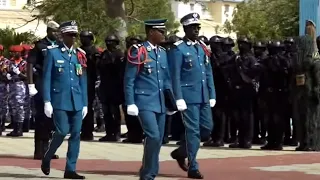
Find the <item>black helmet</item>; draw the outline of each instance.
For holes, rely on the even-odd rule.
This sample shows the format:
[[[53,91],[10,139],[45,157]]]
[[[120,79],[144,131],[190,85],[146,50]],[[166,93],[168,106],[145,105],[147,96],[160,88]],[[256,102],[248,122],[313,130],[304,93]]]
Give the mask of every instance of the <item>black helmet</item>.
[[[284,45],[281,41],[277,40],[272,40],[274,41],[269,42],[268,46],[272,48],[280,48],[284,47]]]
[[[264,42],[260,41],[256,41],[253,46],[255,48],[266,48],[266,44]]]
[[[211,43],[222,43],[222,39],[223,40],[220,36],[212,36],[209,41]]]
[[[289,43],[287,44],[293,44],[295,42],[293,38],[291,37],[287,37],[284,41],[285,44]]]
[[[118,42],[120,41],[118,37],[116,35],[112,34],[110,35],[109,35],[105,38],[105,42],[109,41],[113,41]]]
[[[93,38],[94,36],[92,32],[87,30],[82,31],[80,33],[80,37],[89,37]]]
[[[168,40],[169,42],[174,43],[180,40],[182,40],[182,38],[177,36],[178,35],[170,35],[168,38]]]
[[[202,35],[203,36],[199,36],[198,38],[199,40],[205,42],[203,43],[208,43],[208,38],[207,37]]]
[[[242,42],[251,44],[252,43],[250,39],[248,37],[244,36],[240,36],[237,40],[238,43],[241,43]]]
[[[222,43],[225,45],[230,45],[234,47],[235,45],[235,43],[233,39],[229,37],[225,38],[223,38]]]

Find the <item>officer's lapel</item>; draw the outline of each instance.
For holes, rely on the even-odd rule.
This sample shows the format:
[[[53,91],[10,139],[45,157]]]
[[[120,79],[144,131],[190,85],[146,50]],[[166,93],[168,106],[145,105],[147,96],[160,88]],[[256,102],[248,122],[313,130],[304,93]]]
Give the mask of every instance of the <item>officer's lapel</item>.
[[[187,48],[191,50],[189,51],[195,52],[193,53],[198,54],[196,47],[197,49],[197,47],[191,44],[191,41],[187,41],[186,44]]]

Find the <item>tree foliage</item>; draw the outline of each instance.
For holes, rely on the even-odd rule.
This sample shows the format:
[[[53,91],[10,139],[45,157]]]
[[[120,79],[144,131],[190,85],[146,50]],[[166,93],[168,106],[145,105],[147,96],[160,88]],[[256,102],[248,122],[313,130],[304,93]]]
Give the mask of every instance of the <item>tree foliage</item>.
[[[239,3],[233,15],[233,18],[231,26],[232,30],[239,35],[246,35],[254,39],[277,39],[290,36],[298,36],[299,32],[299,0],[250,0],[247,2]]]
[[[60,23],[69,20],[77,20],[80,30],[92,30],[96,36],[97,44],[102,44],[105,36],[109,33],[115,33],[122,25],[116,17],[121,15],[119,13],[120,9],[112,9],[110,3],[114,2],[107,0],[67,0],[69,1],[61,0],[46,0],[35,4],[31,7],[27,7],[30,9],[32,8],[39,11],[39,13],[35,18],[43,20],[47,22],[50,18]],[[171,11],[170,0],[117,0],[117,2],[124,2],[125,8],[125,19],[127,22],[127,26],[128,34],[143,34],[144,32],[143,20],[154,18],[168,18],[168,30],[172,31],[179,27],[175,24],[174,15]],[[120,8],[120,6],[116,6],[114,7]]]

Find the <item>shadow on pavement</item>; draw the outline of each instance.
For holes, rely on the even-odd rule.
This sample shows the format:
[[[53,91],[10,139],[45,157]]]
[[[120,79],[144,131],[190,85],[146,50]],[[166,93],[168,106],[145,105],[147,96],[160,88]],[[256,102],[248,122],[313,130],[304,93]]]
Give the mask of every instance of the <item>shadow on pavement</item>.
[[[57,177],[53,177],[45,176],[47,177],[34,175],[26,174],[22,174],[6,173],[0,173],[0,178],[12,178],[27,179],[34,179],[38,178],[37,179],[41,178],[52,179],[62,179]]]
[[[105,170],[107,171],[81,171],[82,173],[93,174],[107,175],[111,175],[128,176],[134,176],[138,177],[138,174],[135,170],[134,172],[130,171],[111,171]],[[175,178],[185,178],[185,176],[178,175],[166,174],[158,174],[157,178],[158,177]]]

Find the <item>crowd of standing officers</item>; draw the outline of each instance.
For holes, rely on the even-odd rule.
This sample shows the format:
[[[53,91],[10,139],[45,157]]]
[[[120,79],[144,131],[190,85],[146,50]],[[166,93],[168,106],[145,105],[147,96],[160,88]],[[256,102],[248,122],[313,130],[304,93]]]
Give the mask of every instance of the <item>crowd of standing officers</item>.
[[[260,145],[262,150],[282,150],[284,145],[297,146],[296,151],[320,151],[319,137],[309,126],[318,127],[318,110],[320,86],[319,68],[305,59],[314,59],[315,50],[320,48],[320,38],[298,38],[288,37],[283,40],[261,41],[253,41],[245,36],[239,36],[236,41],[228,37],[213,36],[208,38],[199,35],[199,24],[184,24],[186,37],[181,38],[174,35],[166,37],[166,41],[160,43],[164,51],[168,51],[168,66],[175,66],[177,62],[170,62],[170,56],[183,56],[185,61],[182,65],[185,73],[192,72],[195,65],[188,53],[180,55],[178,49],[183,52],[190,46],[205,45],[211,51],[201,50],[209,58],[205,65],[210,65],[210,71],[204,70],[213,74],[214,82],[207,93],[210,97],[208,107],[212,113],[212,124],[200,124],[200,138],[204,146],[211,147],[221,147],[228,143],[230,148],[237,148],[250,149],[254,143]],[[142,46],[147,46],[146,50],[150,53],[154,47],[143,44],[146,40],[138,36],[127,37],[125,41],[126,51],[120,49],[121,42],[117,36],[113,34],[108,35],[105,39],[106,50],[94,46],[94,34],[90,31],[81,31],[80,36],[81,48],[86,52],[87,62],[88,112],[83,120],[80,140],[89,141],[94,140],[93,131],[105,131],[106,135],[98,140],[104,142],[116,142],[123,138],[123,143],[142,143],[145,136],[139,117],[134,115],[134,110],[125,103],[126,88],[124,83],[126,68],[132,56],[132,48],[138,49]],[[58,43],[59,25],[51,20],[48,24],[46,37],[36,42],[34,46],[26,45],[14,45],[10,47],[10,57],[0,57],[0,136],[5,129],[4,123],[10,115],[11,121],[10,128],[14,129],[7,136],[20,137],[32,126],[35,128],[35,146],[34,159],[42,159],[47,150],[54,127],[51,120],[45,115],[42,93],[36,92],[42,90],[43,59],[46,55],[46,51]],[[186,141],[184,115],[179,113],[167,113],[166,117],[164,135],[162,143],[166,144],[171,140],[176,140],[181,144]],[[198,108],[191,106],[193,100],[192,91],[197,92],[197,88],[190,84],[180,84],[184,91],[188,91],[191,95],[182,99],[176,97],[178,109]],[[180,167],[185,170],[193,166],[197,170],[197,163],[193,164],[189,157],[189,167],[183,163],[185,157],[181,158],[181,153],[178,148],[170,155],[178,161]],[[122,109],[128,132],[121,135],[121,113]],[[141,67],[145,74],[152,74],[153,68],[142,64]],[[309,33],[314,36],[313,24],[311,20],[306,29]],[[191,178],[201,179],[202,175],[198,172],[190,173]],[[135,95],[142,95],[147,92],[136,90]],[[192,79],[193,77],[182,77],[179,81],[184,82],[183,78]],[[0,52],[5,49],[0,44]],[[195,49],[195,54],[199,53],[200,49]],[[54,154],[53,159],[60,158]],[[184,100],[179,105],[178,100]],[[206,131],[212,129],[211,134]],[[180,94],[174,91],[175,96]],[[240,52],[235,52],[235,47]],[[174,76],[171,81],[176,81]],[[196,19],[201,17],[190,17]],[[163,69],[167,67],[160,65]]]

